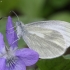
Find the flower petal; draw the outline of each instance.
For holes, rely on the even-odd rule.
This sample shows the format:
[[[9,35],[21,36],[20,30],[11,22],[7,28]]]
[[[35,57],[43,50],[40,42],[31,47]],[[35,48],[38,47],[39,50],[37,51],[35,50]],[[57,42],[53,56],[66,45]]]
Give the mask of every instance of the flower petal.
[[[38,53],[33,50],[28,48],[24,48],[24,49],[17,50],[16,52],[16,56],[20,57],[21,59],[22,60],[23,60],[26,66],[30,66],[34,64],[38,61],[39,57]]]
[[[8,63],[6,60],[5,70],[26,70],[26,67],[24,63],[20,58],[16,57],[15,58],[17,59],[13,60],[14,59],[8,60]]]
[[[0,58],[0,70],[5,70],[5,59],[4,58]]]
[[[20,60],[22,59],[19,59],[16,64],[13,70],[26,70],[26,67],[23,61]]]
[[[7,24],[6,24],[6,36],[10,47],[11,46],[11,47],[16,47],[17,46],[17,42],[14,42],[17,39],[17,35],[16,32],[14,31],[14,28],[13,28],[13,22],[12,22],[12,18],[10,16],[8,17]],[[14,43],[13,42],[14,42]]]
[[[5,44],[3,39],[3,35],[0,33],[0,53],[1,51],[2,53],[5,48]]]

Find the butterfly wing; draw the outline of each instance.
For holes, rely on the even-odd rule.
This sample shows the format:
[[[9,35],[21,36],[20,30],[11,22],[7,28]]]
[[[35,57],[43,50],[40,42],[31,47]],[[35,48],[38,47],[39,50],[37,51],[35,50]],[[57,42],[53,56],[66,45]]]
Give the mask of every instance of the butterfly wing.
[[[64,41],[66,41],[63,35],[60,31],[62,31],[61,26],[59,25],[56,24],[58,23],[54,24],[55,22],[54,23],[51,21],[44,21],[46,22],[42,21],[40,22],[35,22],[30,24],[26,24],[25,27],[25,29],[23,33],[23,36],[22,36],[25,42],[27,43],[28,47],[38,52],[40,56],[40,58],[46,59],[53,58],[60,56],[63,54],[64,54],[64,53],[68,47],[67,48],[67,43]],[[64,28],[66,27],[63,26],[62,28]],[[60,30],[58,32],[58,28]],[[57,28],[57,25],[59,27]]]
[[[46,28],[50,29],[60,32],[64,38],[67,46],[68,48],[70,45],[70,23],[64,21],[60,21],[56,20],[57,21],[53,20],[49,20],[51,21],[44,21],[34,22],[29,24],[25,24],[27,25],[25,26],[34,27],[32,26],[39,27],[43,28],[48,29]]]

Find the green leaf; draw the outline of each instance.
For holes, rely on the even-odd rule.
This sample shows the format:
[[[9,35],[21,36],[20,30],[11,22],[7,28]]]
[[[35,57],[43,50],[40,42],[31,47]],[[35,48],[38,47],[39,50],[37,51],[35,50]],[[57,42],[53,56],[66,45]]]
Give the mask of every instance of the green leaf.
[[[70,60],[66,60],[62,57],[58,57],[60,58],[50,59],[44,60],[40,59],[37,64],[40,69],[41,70],[70,70]]]
[[[66,55],[62,56],[66,59],[70,59],[70,54],[68,54]]]

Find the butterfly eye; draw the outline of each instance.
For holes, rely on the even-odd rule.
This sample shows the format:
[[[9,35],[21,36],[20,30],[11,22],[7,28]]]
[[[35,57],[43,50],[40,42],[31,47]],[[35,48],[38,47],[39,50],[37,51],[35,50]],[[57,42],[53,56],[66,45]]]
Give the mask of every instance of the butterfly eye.
[[[21,25],[21,22],[19,22],[19,25]]]
[[[21,24],[18,20],[16,23],[17,26],[20,26]]]
[[[21,26],[21,22],[19,21],[16,22],[18,26]]]

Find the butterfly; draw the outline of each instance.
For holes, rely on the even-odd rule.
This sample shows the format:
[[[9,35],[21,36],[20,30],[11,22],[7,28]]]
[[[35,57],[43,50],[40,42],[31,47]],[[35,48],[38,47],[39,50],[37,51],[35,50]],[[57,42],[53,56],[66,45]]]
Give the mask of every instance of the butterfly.
[[[21,21],[17,21],[16,24],[17,37],[20,39],[22,37],[24,41],[25,41],[29,48],[33,49],[34,50],[39,53],[39,58],[46,59],[50,59],[58,57],[64,54],[67,49],[70,45],[70,23],[63,21],[54,20],[51,20],[47,21],[40,21],[27,24],[23,24]]]

